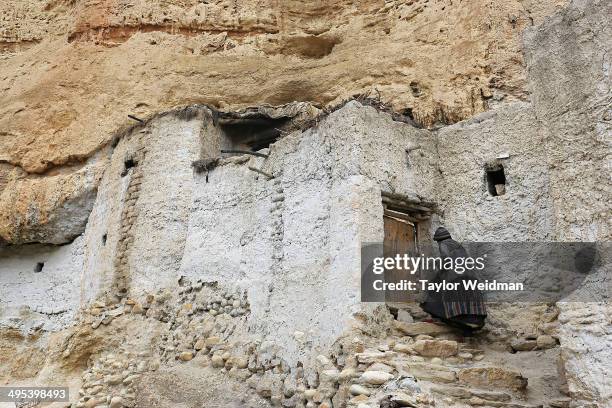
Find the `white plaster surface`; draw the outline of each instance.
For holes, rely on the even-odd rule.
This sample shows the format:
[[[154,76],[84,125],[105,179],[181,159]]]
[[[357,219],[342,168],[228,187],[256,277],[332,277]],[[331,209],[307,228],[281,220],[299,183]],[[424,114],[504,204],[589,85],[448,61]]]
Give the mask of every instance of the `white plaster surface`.
[[[196,175],[188,236],[180,274],[194,280],[216,281],[248,290],[251,307],[251,324],[263,337],[283,344],[286,358],[295,361],[305,352],[293,335],[296,331],[311,334],[313,349],[329,347],[352,323],[352,315],[361,309],[359,298],[360,266],[360,243],[383,240],[381,188],[415,196],[418,189],[416,173],[407,167],[405,147],[417,141],[425,145],[424,150],[432,150],[433,140],[425,138],[428,132],[400,125],[372,109],[350,103],[326,119],[318,127],[289,135],[271,146],[268,159],[246,157],[226,159],[209,175]],[[250,170],[248,165],[260,168],[276,177],[270,180]],[[429,170],[414,166],[421,175]],[[391,136],[381,144],[383,133]]]
[[[72,323],[81,304],[78,289],[81,278],[80,274],[83,258],[83,238],[78,238],[69,245],[58,246],[34,244],[0,249],[0,326],[17,327],[26,332],[32,329],[41,328],[48,331],[58,330]],[[40,262],[45,264],[40,272],[35,272],[35,266]]]

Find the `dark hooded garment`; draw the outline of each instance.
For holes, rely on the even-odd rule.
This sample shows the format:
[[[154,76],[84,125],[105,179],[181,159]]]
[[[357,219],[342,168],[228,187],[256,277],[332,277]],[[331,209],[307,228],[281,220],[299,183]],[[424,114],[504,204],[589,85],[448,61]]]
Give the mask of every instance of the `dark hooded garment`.
[[[451,239],[451,235],[447,229],[443,227],[438,227],[434,234],[433,240],[437,242],[442,241],[447,239]]]
[[[422,305],[424,310],[434,316],[442,319],[452,325],[474,330],[482,328],[487,313],[483,294],[478,290],[465,290],[461,281],[466,280],[478,280],[475,271],[465,270],[464,274],[458,274],[453,270],[443,270],[437,272],[433,282],[440,282],[444,280],[448,282],[460,282],[459,289],[455,291],[431,292],[427,294],[426,300]],[[435,232],[433,239],[439,244],[440,256],[443,260],[447,258],[455,259],[469,257],[468,253],[462,245],[453,239],[446,228],[440,227]]]

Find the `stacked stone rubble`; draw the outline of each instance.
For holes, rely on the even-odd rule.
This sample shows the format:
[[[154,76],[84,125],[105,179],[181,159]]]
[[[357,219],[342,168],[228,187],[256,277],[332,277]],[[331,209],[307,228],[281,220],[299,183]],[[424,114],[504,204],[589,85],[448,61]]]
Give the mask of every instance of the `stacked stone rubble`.
[[[165,289],[138,300],[126,298],[115,304],[96,303],[85,317],[94,328],[110,324],[115,319],[141,319],[162,324],[165,328],[151,348],[136,355],[128,351],[109,351],[93,358],[84,374],[80,400],[74,407],[133,407],[135,398],[133,384],[145,378],[148,372],[156,370],[162,365],[190,364],[217,369],[246,385],[273,406],[309,408],[355,407],[364,408],[413,406],[534,408],[543,405],[545,401],[536,404],[529,395],[529,380],[519,372],[486,359],[486,335],[473,339],[463,337],[447,326],[419,321],[408,323],[394,320],[385,337],[375,337],[359,331],[347,333],[327,352],[293,366],[279,356],[280,345],[248,335],[248,321],[250,309],[245,293],[235,289],[221,287],[215,282],[190,282],[181,278],[178,296]],[[535,341],[535,349],[542,350],[557,346],[556,338],[542,333]],[[545,402],[551,407],[570,407],[568,397]],[[516,352],[516,342],[507,346],[508,353]]]
[[[123,203],[117,248],[116,257],[114,262],[115,272],[113,283],[114,288],[118,294],[123,295],[127,293],[130,285],[129,280],[129,262],[130,248],[134,241],[134,225],[138,216],[138,207],[136,205],[140,195],[140,190],[143,178],[142,163],[146,154],[146,148],[144,143],[140,143],[136,151],[129,159],[135,164],[133,167],[124,169],[123,176],[129,177],[129,181],[127,187]]]

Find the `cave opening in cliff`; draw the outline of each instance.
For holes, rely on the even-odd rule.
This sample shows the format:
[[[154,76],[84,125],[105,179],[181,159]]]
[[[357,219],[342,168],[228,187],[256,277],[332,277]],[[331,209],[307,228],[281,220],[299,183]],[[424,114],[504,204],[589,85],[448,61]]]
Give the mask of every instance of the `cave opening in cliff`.
[[[489,164],[485,169],[486,177],[488,191],[491,196],[500,196],[505,194],[506,190],[506,178],[503,165],[500,163]]]
[[[42,271],[44,267],[44,262],[37,262],[37,263],[34,268],[34,272],[37,273],[42,272]]]
[[[224,135],[221,148],[225,150],[244,151],[256,152],[269,146],[280,138],[283,126],[291,119],[287,117],[275,118],[258,115],[259,116],[222,118],[219,121],[219,125]]]

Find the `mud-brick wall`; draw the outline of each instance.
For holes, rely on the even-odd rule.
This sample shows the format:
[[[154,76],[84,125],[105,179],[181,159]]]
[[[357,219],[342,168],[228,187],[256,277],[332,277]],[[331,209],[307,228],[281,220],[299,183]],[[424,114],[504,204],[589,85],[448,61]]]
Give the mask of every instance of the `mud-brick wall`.
[[[106,291],[113,295],[123,290],[133,295],[177,284],[177,275],[183,252],[191,202],[193,171],[190,164],[199,158],[200,137],[205,109],[194,108],[162,115],[124,137],[115,148],[109,165],[99,188],[98,198],[90,217],[85,235],[87,251],[86,251],[84,284],[92,289],[86,294],[93,298]]]
[[[436,137],[439,159],[439,175],[436,189],[443,222],[457,239],[479,241],[524,241],[549,240],[552,236],[553,219],[548,170],[541,136],[533,109],[529,103],[515,103],[480,115],[471,120],[443,128],[436,133]],[[494,196],[488,191],[487,166],[495,162],[503,166],[506,181],[505,194]]]
[[[40,326],[48,330],[56,330],[72,324],[79,307],[88,305],[91,301],[107,296],[114,297],[122,291],[132,295],[176,285],[187,231],[193,180],[191,162],[199,158],[203,119],[208,113],[205,108],[189,108],[161,115],[118,136],[118,143],[101,150],[92,166],[105,167],[84,233],[69,244],[61,246],[33,245],[0,248],[0,324],[26,329]]]
[[[269,158],[241,156],[223,159],[215,169],[195,176],[194,194],[181,273],[191,280],[201,280],[240,287],[247,290],[251,308],[250,325],[262,338],[282,343],[286,359],[293,362],[314,349],[328,347],[354,323],[354,314],[369,306],[360,305],[360,247],[362,243],[382,241],[383,229],[381,189],[415,197],[420,194],[432,196],[433,166],[428,172],[423,164],[430,165],[435,158],[432,141],[427,132],[391,120],[390,116],[356,103],[349,103],[310,129],[285,136],[265,150]],[[410,167],[406,147],[422,144],[424,154],[416,157]],[[248,168],[258,168],[271,175],[271,179]],[[211,138],[218,138],[218,132],[211,132]]]
[[[42,245],[32,245],[0,248],[0,325],[19,328],[26,332],[32,329],[56,330],[71,324],[80,306],[79,288],[83,255],[83,239],[79,237],[71,244],[62,246]]]

